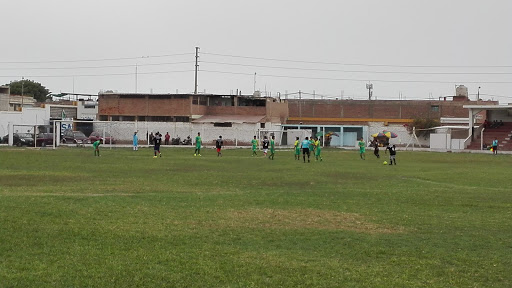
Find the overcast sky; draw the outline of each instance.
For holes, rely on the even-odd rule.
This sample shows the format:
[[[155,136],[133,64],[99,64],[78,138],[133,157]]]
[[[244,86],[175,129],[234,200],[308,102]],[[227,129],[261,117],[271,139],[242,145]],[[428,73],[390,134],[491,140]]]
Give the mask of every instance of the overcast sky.
[[[196,46],[200,47],[198,91],[210,93],[229,93],[238,89],[244,94],[251,94],[255,88],[273,95],[303,91],[305,97],[337,97],[367,99],[366,83],[372,82],[376,99],[398,99],[401,92],[404,99],[425,99],[454,94],[456,84],[465,84],[474,100],[479,86],[481,98],[498,100],[504,103],[512,102],[512,16],[512,1],[506,0],[416,0],[365,0],[342,1],[262,0],[258,1],[226,0],[179,1],[161,0],[136,1],[132,0],[2,0],[1,5],[0,85],[26,77],[41,83],[54,92],[98,93],[102,89],[122,92],[189,93],[194,91],[194,55]]]

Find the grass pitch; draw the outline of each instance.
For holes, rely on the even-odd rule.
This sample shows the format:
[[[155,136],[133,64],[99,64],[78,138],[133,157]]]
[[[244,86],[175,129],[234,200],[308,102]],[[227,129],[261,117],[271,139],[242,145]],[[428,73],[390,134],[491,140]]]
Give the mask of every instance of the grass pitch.
[[[385,154],[378,160],[370,153],[363,162],[355,151],[323,150],[323,162],[304,163],[294,160],[291,151],[277,151],[275,160],[252,156],[248,149],[225,150],[221,159],[213,149],[204,149],[201,157],[193,157],[193,148],[163,149],[163,158],[152,159],[152,150],[109,149],[102,146],[101,157],[94,157],[92,148],[64,148],[55,150],[0,149],[0,287],[512,287],[512,155],[500,155],[436,153],[397,151],[397,166],[384,166]]]

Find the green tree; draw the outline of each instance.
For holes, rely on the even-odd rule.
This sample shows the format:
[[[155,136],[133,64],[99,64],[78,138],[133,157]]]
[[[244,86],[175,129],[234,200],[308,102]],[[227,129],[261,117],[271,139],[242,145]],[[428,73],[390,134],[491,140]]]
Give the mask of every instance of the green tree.
[[[40,102],[44,102],[51,97],[46,96],[51,92],[48,89],[39,83],[28,79],[23,79],[25,80],[15,81],[5,85],[10,87],[10,95],[19,95],[30,96]]]
[[[413,121],[407,128],[409,133],[412,133],[414,126],[416,129],[416,135],[419,136],[424,136],[428,135],[433,131],[429,130],[422,130],[424,129],[428,129],[434,127],[440,126],[440,121],[436,119],[426,118],[417,118],[413,120]]]

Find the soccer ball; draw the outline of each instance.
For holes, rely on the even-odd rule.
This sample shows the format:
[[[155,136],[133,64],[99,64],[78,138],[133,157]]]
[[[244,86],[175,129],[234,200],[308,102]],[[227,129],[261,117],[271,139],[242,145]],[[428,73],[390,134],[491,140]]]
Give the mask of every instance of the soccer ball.
[[[388,165],[388,163],[389,162],[385,161],[384,160],[383,165]]]

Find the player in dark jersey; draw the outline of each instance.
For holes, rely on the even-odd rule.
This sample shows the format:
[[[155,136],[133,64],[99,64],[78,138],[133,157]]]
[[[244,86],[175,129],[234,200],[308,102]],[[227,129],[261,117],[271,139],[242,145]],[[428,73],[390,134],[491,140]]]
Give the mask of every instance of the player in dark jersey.
[[[264,136],[264,139],[262,143],[264,155],[266,157],[268,152],[269,144],[270,143],[267,137],[268,136]]]
[[[396,148],[394,144],[393,146],[389,146],[385,149],[389,150],[390,154],[390,160],[389,165],[393,165],[393,161],[396,166]]]
[[[218,155],[218,157],[221,157],[222,155],[221,150],[223,145],[223,141],[222,136],[218,136],[220,137],[216,140],[216,147]]]
[[[160,147],[162,139],[161,136],[162,136],[158,131],[155,135],[153,140],[154,144],[154,157],[152,158],[157,158],[157,152],[159,156],[162,157],[162,155],[160,151]]]

